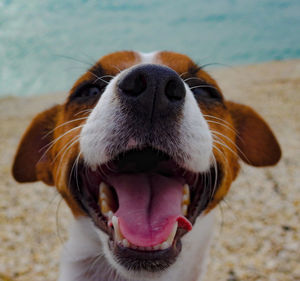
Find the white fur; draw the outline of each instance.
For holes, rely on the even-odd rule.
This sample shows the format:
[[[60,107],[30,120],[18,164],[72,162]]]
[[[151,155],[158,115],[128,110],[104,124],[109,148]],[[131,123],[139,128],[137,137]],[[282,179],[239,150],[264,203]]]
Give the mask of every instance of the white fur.
[[[191,232],[186,234],[182,239],[182,250],[175,263],[165,271],[159,274],[140,273],[138,274],[128,272],[115,262],[107,245],[108,236],[95,227],[90,218],[86,217],[82,217],[75,220],[70,232],[70,239],[65,245],[61,261],[59,281],[131,281],[136,280],[151,281],[201,281],[204,274],[213,229],[214,215],[213,211],[206,215],[201,215],[197,220]],[[99,260],[94,259],[99,255]],[[87,271],[90,276],[86,277]],[[86,263],[87,259],[91,262]]]
[[[119,125],[122,117],[120,113],[120,105],[115,97],[116,83],[120,75],[120,74],[113,78],[107,86],[98,103],[94,109],[89,116],[86,124],[83,128],[81,132],[80,143],[81,150],[83,154],[85,160],[90,166],[94,166],[105,163],[109,160],[106,150],[110,143],[110,138],[113,134],[115,127]]]
[[[183,113],[183,117],[181,122],[181,126],[179,139],[182,143],[183,151],[188,155],[187,159],[183,163],[184,167],[189,170],[195,172],[204,172],[209,168],[211,159],[213,139],[207,123],[202,114],[194,96],[192,92],[189,88],[187,84],[185,84],[186,94]]]
[[[153,64],[157,62],[156,59],[158,52],[155,51],[155,52],[146,53],[140,52],[138,54],[140,57],[141,62],[139,63],[144,64]]]

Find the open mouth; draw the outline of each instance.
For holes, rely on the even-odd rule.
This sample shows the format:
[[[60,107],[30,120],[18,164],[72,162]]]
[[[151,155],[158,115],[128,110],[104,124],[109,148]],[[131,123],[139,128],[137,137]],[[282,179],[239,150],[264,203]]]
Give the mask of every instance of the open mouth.
[[[80,161],[76,169],[72,169],[70,181],[70,187],[75,197],[86,213],[90,215],[97,227],[109,235],[109,246],[111,250],[117,257],[118,262],[131,269],[144,269],[155,271],[165,268],[174,262],[181,249],[180,238],[191,229],[196,217],[206,208],[213,196],[220,181],[219,167],[211,167],[206,173],[196,174],[182,168],[168,155],[150,147],[140,150],[134,149],[120,154],[114,159],[103,165],[92,168],[85,165],[84,161]]]

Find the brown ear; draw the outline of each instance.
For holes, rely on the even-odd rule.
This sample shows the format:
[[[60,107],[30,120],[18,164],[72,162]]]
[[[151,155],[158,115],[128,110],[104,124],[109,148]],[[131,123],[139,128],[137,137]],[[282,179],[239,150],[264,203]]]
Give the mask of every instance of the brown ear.
[[[54,185],[51,169],[51,160],[48,153],[46,152],[53,138],[52,131],[55,127],[57,115],[60,106],[57,105],[39,114],[34,118],[24,134],[18,147],[13,164],[12,173],[15,179],[19,182],[32,182],[40,180],[44,181],[47,185]]]
[[[248,164],[255,166],[264,166],[273,165],[277,163],[281,157],[281,150],[276,138],[268,125],[259,114],[258,114],[251,108],[247,106],[231,102],[227,102],[226,104],[231,114],[238,135],[236,140],[239,151],[240,158]]]

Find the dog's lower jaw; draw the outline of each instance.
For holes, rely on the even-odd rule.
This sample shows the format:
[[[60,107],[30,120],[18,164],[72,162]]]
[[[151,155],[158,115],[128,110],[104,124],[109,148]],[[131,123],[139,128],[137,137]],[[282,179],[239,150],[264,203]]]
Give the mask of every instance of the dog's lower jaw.
[[[191,232],[187,233],[182,239],[182,250],[174,264],[164,271],[155,274],[130,272],[115,262],[105,243],[101,242],[98,231],[90,219],[85,217],[77,218],[74,222],[70,232],[70,237],[63,250],[60,267],[59,281],[125,281],[138,280],[169,281],[201,281],[205,271],[209,247],[212,235],[214,216],[213,211],[207,214],[199,216]]]

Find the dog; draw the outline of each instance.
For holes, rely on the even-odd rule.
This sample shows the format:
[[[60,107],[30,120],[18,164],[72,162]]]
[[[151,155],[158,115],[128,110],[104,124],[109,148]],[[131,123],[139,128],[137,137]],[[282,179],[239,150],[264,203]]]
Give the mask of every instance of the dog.
[[[77,80],[64,103],[55,106],[37,115],[26,130],[17,150],[12,171],[14,178],[19,182],[42,181],[48,185],[55,186],[70,208],[75,219],[61,257],[59,281],[124,281],[135,280],[172,281],[201,281],[204,275],[214,222],[214,209],[225,196],[239,171],[239,160],[256,167],[275,165],[281,157],[281,149],[271,129],[261,116],[248,106],[232,102],[225,99],[219,86],[212,77],[186,55],[165,51],[145,54],[131,51],[121,51],[104,56],[82,76]]]

